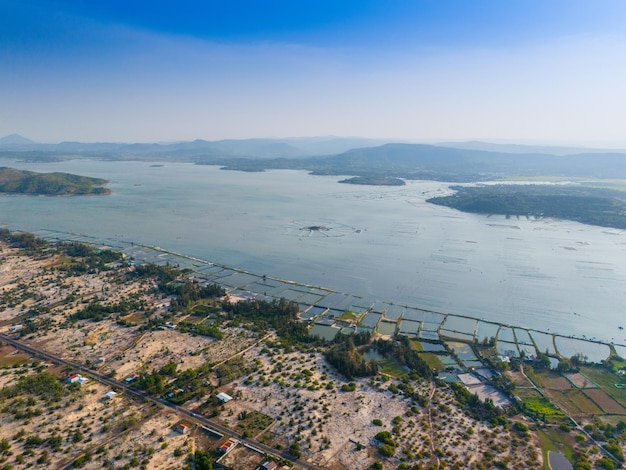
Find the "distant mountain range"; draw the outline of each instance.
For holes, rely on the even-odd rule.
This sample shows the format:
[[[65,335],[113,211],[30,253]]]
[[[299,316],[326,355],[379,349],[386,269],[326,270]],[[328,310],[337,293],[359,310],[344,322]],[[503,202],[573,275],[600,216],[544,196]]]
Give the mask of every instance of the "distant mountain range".
[[[510,153],[535,153],[555,155],[567,155],[585,153],[626,153],[626,149],[610,149],[577,147],[553,146],[510,144],[496,143],[479,141],[466,141],[462,142],[442,142],[435,144],[438,146],[463,149]]]
[[[181,142],[168,144],[145,144],[64,142],[57,144],[37,144],[17,134],[0,139],[0,156],[23,159],[49,161],[71,158],[100,158],[114,160],[185,161],[201,164],[219,165],[227,169],[246,171],[261,171],[269,169],[300,169],[319,174],[359,176],[373,180],[382,180],[386,178],[427,179],[447,181],[475,181],[514,176],[550,176],[588,178],[626,178],[626,152],[595,149],[583,149],[559,147],[537,147],[479,142],[449,143],[445,145],[433,145],[402,143],[391,143],[369,139],[330,137],[279,139],[259,139]]]
[[[40,144],[15,133],[0,139],[0,151],[13,150],[23,152],[43,152],[72,155],[122,158],[150,156],[155,157],[199,157],[197,156],[252,158],[296,158],[310,156],[334,155],[353,148],[381,145],[387,141],[372,139],[336,137],[332,136],[324,137],[273,139],[253,139],[208,141],[200,139],[186,142],[164,143],[87,143],[67,141],[56,144]]]
[[[27,145],[32,145],[37,143],[20,135],[15,133],[6,136],[0,139],[0,147],[22,146]]]

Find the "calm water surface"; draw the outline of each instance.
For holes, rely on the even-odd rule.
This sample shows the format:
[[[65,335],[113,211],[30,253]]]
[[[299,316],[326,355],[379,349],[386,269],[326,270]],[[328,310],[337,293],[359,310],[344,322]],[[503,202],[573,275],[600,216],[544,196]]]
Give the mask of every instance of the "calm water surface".
[[[617,328],[626,324],[626,233],[619,230],[588,226],[572,222],[467,214],[424,202],[427,197],[448,193],[447,184],[425,181],[408,182],[405,187],[374,187],[338,184],[339,177],[319,177],[296,171],[276,171],[253,173],[222,171],[216,167],[169,163],[157,168],[146,162],[113,162],[78,160],[47,164],[21,163],[3,160],[0,165],[39,171],[61,171],[109,179],[113,195],[77,197],[0,196],[0,224],[23,230],[51,229],[139,242],[246,269],[252,272],[321,286],[361,296],[563,334],[626,343],[626,331]]]

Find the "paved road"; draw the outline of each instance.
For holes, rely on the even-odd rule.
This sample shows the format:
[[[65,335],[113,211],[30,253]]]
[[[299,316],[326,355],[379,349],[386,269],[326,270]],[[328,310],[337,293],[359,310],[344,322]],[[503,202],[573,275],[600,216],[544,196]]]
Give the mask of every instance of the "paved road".
[[[232,429],[223,426],[203,416],[191,412],[177,405],[171,403],[159,397],[152,396],[145,392],[85,367],[63,359],[38,349],[33,348],[4,334],[0,334],[0,340],[7,342],[16,348],[24,351],[30,354],[52,362],[68,366],[81,373],[87,375],[100,382],[115,388],[120,389],[127,393],[156,403],[175,411],[179,414],[208,428],[216,431],[221,434],[238,439],[243,444],[247,444],[268,454],[276,456],[291,462],[301,468],[309,470],[318,470],[324,468],[295,459],[289,454],[279,451],[264,444],[238,434],[234,433]]]

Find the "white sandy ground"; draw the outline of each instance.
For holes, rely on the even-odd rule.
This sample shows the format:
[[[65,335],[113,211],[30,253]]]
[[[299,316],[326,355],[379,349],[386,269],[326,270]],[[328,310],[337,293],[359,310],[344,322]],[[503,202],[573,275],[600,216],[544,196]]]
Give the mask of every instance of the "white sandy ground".
[[[433,397],[433,425],[429,427],[427,410],[418,408],[416,414],[409,411],[413,405],[410,400],[386,390],[391,381],[374,385],[367,379],[356,380],[357,388],[355,392],[342,392],[338,390],[344,380],[334,372],[319,355],[293,353],[285,355],[277,354],[272,357],[262,354],[252,356],[262,360],[262,369],[252,377],[252,384],[246,386],[241,380],[231,392],[241,397],[226,404],[221,416],[225,424],[235,427],[243,410],[255,410],[277,418],[269,431],[261,434],[260,439],[268,438],[268,444],[277,443],[287,448],[299,432],[301,448],[307,461],[323,467],[349,469],[366,468],[376,460],[383,461],[376,451],[378,444],[373,437],[382,430],[393,431],[392,419],[402,417],[394,438],[399,445],[395,457],[384,461],[384,468],[396,468],[404,457],[407,462],[427,464],[429,457],[415,458],[418,454],[431,454],[432,449],[439,449],[445,462],[451,467],[465,468],[468,463],[482,460],[484,452],[490,449],[500,459],[510,458],[511,468],[541,468],[541,454],[535,450],[535,442],[527,443],[507,431],[495,430],[466,416],[456,405],[448,389],[437,389]],[[272,382],[269,386],[257,385],[259,378],[272,381],[280,374],[271,372],[278,362],[293,367],[287,372],[297,374],[305,369],[314,372],[307,384],[317,381],[321,384],[333,381],[336,387],[332,391],[324,389],[312,391],[293,387],[295,379],[289,377],[284,387]],[[430,384],[421,384],[420,391],[427,395],[430,390]],[[371,424],[376,417],[384,423],[382,427]],[[358,451],[356,441],[367,447]],[[321,378],[325,371],[326,379]]]
[[[426,467],[437,460],[434,452],[436,448],[441,468],[468,468],[479,462],[485,462],[485,455],[491,453],[499,460],[507,460],[507,468],[543,468],[542,457],[537,443],[500,428],[493,429],[468,417],[459,409],[447,388],[434,389],[430,407],[420,408],[402,396],[386,390],[396,379],[355,379],[356,391],[342,392],[338,389],[346,381],[335,373],[319,353],[286,353],[270,348],[271,354],[267,353],[257,334],[237,328],[225,330],[226,338],[222,341],[165,330],[142,332],[136,327],[125,327],[108,320],[101,322],[82,321],[62,330],[60,326],[70,313],[83,305],[61,303],[70,293],[83,303],[97,296],[111,302],[138,292],[150,306],[163,305],[164,301],[151,294],[151,285],[140,282],[118,284],[112,273],[66,278],[45,271],[55,260],[31,260],[3,246],[0,255],[0,294],[19,294],[21,283],[34,295],[0,311],[0,330],[5,331],[33,305],[49,305],[56,326],[45,332],[38,332],[28,340],[32,345],[77,362],[95,364],[99,357],[105,357],[105,364],[97,364],[101,373],[114,370],[118,379],[146,370],[157,369],[169,361],[175,361],[179,368],[197,367],[205,362],[218,363],[240,353],[251,366],[256,362],[257,371],[220,388],[238,397],[225,405],[219,419],[233,428],[237,426],[240,412],[255,410],[270,416],[274,421],[267,430],[256,430],[254,436],[268,444],[288,448],[298,437],[304,460],[329,469],[365,470],[375,461],[381,461],[385,469],[396,469],[402,461]],[[72,399],[64,399],[60,408],[48,410],[27,422],[14,420],[11,414],[0,413],[0,438],[10,439],[12,455],[6,457],[5,464],[11,464],[24,449],[24,442],[11,441],[19,428],[46,437],[56,429],[65,439],[60,455],[50,452],[53,463],[70,462],[86,449],[94,454],[85,468],[101,468],[108,461],[120,468],[135,458],[140,462],[148,459],[147,468],[182,468],[185,456],[173,456],[176,449],[212,448],[218,443],[207,441],[196,429],[184,437],[170,427],[180,421],[174,413],[129,400],[121,394],[111,402],[101,400],[107,388],[92,381],[80,389]],[[377,450],[379,445],[373,437],[381,430],[391,431],[398,445],[392,458],[383,459]],[[238,466],[237,455],[246,456],[246,464],[259,465],[260,457],[238,449],[227,462],[235,468],[255,468]],[[0,371],[0,387],[12,383],[23,368],[11,368]],[[132,415],[137,418],[137,424],[122,435],[115,433],[115,424]],[[433,384],[413,382],[412,386],[424,396],[430,396]],[[79,426],[86,438],[77,444],[66,438]],[[36,448],[33,456],[25,456],[25,462],[35,462],[43,449]],[[204,397],[185,406],[191,410],[209,397]],[[0,356],[14,354],[13,348],[4,347]],[[372,425],[372,419],[381,419],[383,426]],[[59,377],[69,372],[57,367]],[[332,391],[325,388],[331,380],[334,384]],[[360,451],[352,440],[366,447]],[[104,424],[110,424],[110,430],[101,431]]]

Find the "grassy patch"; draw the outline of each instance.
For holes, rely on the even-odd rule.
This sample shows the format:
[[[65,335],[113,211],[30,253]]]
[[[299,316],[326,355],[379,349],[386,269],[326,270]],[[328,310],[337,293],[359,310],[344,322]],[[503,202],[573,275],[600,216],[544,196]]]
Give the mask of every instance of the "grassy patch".
[[[338,318],[342,320],[358,322],[360,319],[362,315],[356,313],[348,310],[345,310],[342,315]]]
[[[236,426],[242,433],[251,436],[253,436],[264,430],[273,423],[273,418],[257,411],[246,411],[239,415],[240,420]]]
[[[561,391],[575,388],[573,384],[559,373],[555,371],[543,370],[530,372],[530,368],[526,371],[529,378],[539,387],[543,389],[556,390]]]
[[[199,304],[194,306],[191,313],[192,315],[203,316],[219,313],[220,312],[220,308],[215,306],[203,304]]]
[[[569,389],[571,390],[555,391],[550,392],[550,396],[570,414],[574,415],[583,414],[602,414],[602,410],[580,390],[576,389]]]
[[[416,339],[414,339],[410,341],[411,350],[412,349],[419,352],[423,351],[423,347],[421,343]]]
[[[536,390],[532,388],[524,388],[518,387],[514,390],[514,394],[520,397],[522,400],[526,398],[541,398],[541,394]]]
[[[626,407],[626,389],[615,388],[615,384],[619,383],[620,379],[613,373],[601,367],[582,367],[581,372],[595,383],[606,393],[621,405]]]
[[[20,354],[8,355],[0,357],[0,368],[5,368],[12,367],[16,365],[27,365],[29,361],[29,357],[25,354],[19,353]]]
[[[142,312],[135,312],[120,318],[128,322],[136,325],[144,323],[147,319],[144,313]]]
[[[568,440],[565,435],[553,428],[545,428],[536,432],[540,440],[540,443],[542,450],[544,465],[544,470],[551,470],[549,463],[548,453],[549,451],[560,452],[571,462],[573,462],[573,449],[572,445]]]
[[[527,397],[522,400],[523,407],[526,413],[538,419],[552,423],[561,421],[564,416],[563,412],[556,408],[551,401],[544,397]]]
[[[205,315],[198,315],[192,314],[184,318],[184,321],[190,323],[194,324],[198,324],[202,322],[205,318]]]
[[[432,369],[439,371],[444,370],[445,366],[436,354],[432,353],[423,353],[419,355],[428,365]]]
[[[399,378],[407,374],[407,371],[399,364],[392,360],[386,359],[378,362],[379,371],[384,374],[397,378]]]

